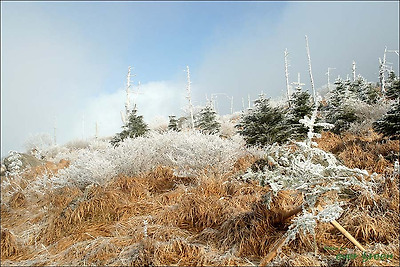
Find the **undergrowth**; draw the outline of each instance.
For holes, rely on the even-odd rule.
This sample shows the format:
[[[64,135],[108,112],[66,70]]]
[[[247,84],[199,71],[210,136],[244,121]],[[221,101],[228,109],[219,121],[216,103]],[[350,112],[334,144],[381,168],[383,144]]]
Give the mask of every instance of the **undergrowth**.
[[[59,179],[74,166],[79,166],[73,161],[64,161],[35,168],[28,172],[2,180],[1,209],[1,265],[99,265],[120,266],[173,265],[188,266],[209,265],[238,266],[260,265],[277,241],[290,232],[290,237],[271,263],[275,266],[360,266],[382,266],[399,264],[399,175],[387,170],[383,173],[371,175],[364,171],[341,165],[332,154],[297,143],[286,146],[272,146],[262,151],[237,154],[233,157],[223,156],[218,164],[227,164],[222,172],[206,166],[200,171],[186,173],[177,170],[176,166],[156,165],[141,171],[115,173],[108,178],[86,184],[69,182],[55,186],[50,186],[53,181]],[[362,254],[353,244],[330,223],[332,219],[336,220],[365,247],[368,253],[390,254],[394,257],[387,261],[371,259],[363,263],[361,256],[353,260],[336,259],[337,251],[327,250],[326,247],[344,248],[345,253]],[[332,140],[335,136],[323,136],[320,147],[331,145],[331,150],[336,146]],[[303,204],[301,212],[283,220],[283,214],[298,207]],[[323,212],[316,211],[317,204],[324,208]],[[186,144],[189,148],[197,146]]]

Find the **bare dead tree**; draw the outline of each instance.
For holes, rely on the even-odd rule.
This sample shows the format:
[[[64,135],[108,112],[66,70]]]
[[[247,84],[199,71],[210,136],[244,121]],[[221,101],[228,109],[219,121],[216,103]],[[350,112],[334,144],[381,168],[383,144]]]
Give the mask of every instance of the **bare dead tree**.
[[[306,48],[308,59],[309,72],[310,76],[312,90],[313,96],[313,100],[316,105],[316,94],[315,90],[313,77],[312,73],[311,62],[309,46],[308,39],[307,35],[305,35],[306,43]]]

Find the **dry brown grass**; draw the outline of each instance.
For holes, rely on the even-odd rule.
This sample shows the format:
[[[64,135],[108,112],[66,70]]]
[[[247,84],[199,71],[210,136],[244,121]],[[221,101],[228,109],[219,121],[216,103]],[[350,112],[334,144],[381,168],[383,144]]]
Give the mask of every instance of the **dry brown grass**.
[[[2,260],[6,258],[8,258],[17,254],[19,251],[20,250],[18,246],[15,238],[13,234],[7,229],[2,229],[1,232],[1,258]]]
[[[170,168],[159,167],[135,177],[119,176],[102,186],[90,186],[83,190],[76,187],[67,187],[47,191],[44,195],[33,193],[16,193],[1,205],[1,230],[2,265],[12,264],[29,265],[96,265],[119,266],[168,265],[190,266],[219,265],[256,265],[271,251],[272,245],[286,233],[290,220],[278,223],[284,212],[294,209],[302,203],[303,195],[295,191],[282,191],[272,197],[269,210],[264,197],[269,192],[269,188],[260,186],[256,181],[242,182],[234,179],[235,173],[220,175],[207,174],[200,177],[176,177]],[[323,206],[339,200],[346,202],[346,210],[338,220],[370,253],[392,254],[393,258],[389,262],[372,259],[363,263],[361,257],[354,260],[341,261],[335,259],[337,252],[324,249],[324,247],[343,247],[350,253],[354,247],[332,224],[319,222],[315,230],[315,237],[310,234],[300,234],[280,250],[273,263],[282,266],[319,266],[329,262],[332,266],[349,265],[399,265],[399,197],[399,176],[380,175],[380,184],[371,195],[356,187],[349,194],[326,193],[317,200]],[[236,172],[244,171],[257,160],[249,157],[239,160],[236,166]],[[360,251],[354,250],[360,256]]]
[[[19,208],[24,206],[26,202],[26,199],[24,194],[20,192],[15,192],[11,197],[11,198],[8,203],[8,205],[12,208]]]
[[[382,135],[378,134],[371,130],[368,135],[360,136],[354,135],[349,133],[345,133],[340,136],[330,132],[323,132],[321,138],[315,140],[321,149],[328,151],[334,154],[348,167],[368,170],[369,172],[384,173],[390,168],[389,172],[392,172],[394,160],[399,153],[400,149],[399,140],[390,140],[382,138]]]

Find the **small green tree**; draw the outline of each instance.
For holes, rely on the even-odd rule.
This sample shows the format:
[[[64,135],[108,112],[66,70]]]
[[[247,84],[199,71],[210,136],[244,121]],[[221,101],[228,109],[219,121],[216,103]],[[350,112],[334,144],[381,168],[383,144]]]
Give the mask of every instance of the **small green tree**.
[[[254,109],[242,116],[240,122],[235,126],[238,130],[239,134],[244,136],[245,141],[249,145],[265,146],[276,142],[280,143],[287,142],[289,135],[289,130],[284,119],[284,114],[281,108],[277,107],[271,107],[268,98],[267,100],[262,94],[254,103]]]
[[[298,121],[306,116],[311,117],[313,106],[313,102],[312,104],[310,93],[299,90],[296,90],[296,92],[292,94],[289,103],[289,107],[288,111],[286,115],[287,119],[286,119],[289,130],[290,136],[294,139],[298,141],[302,140],[307,137],[308,128],[303,125],[303,124]]]
[[[379,92],[379,88],[371,83],[367,82],[360,74],[354,81],[347,81],[348,90],[354,94],[358,99],[370,105],[375,104],[376,104],[380,96]]]
[[[400,138],[400,104],[398,99],[392,106],[390,110],[379,120],[373,123],[373,127],[376,132],[381,133],[385,136],[395,140],[399,140]]]
[[[328,103],[325,108],[326,118],[326,122],[334,125],[333,132],[338,134],[346,130],[350,127],[351,123],[356,122],[358,118],[355,113],[355,105],[358,100],[355,91],[350,89],[351,82],[348,80],[344,81],[338,78],[335,82],[336,87],[330,94],[328,98]]]
[[[178,121],[175,116],[171,115],[173,116],[169,116],[169,121],[168,130],[177,131],[179,132],[180,130],[178,126]]]
[[[207,106],[200,110],[199,114],[196,117],[195,123],[195,127],[199,129],[202,133],[207,134],[215,134],[219,132],[220,130],[221,124],[217,121],[216,117],[216,113],[214,109],[210,106],[212,105],[207,105]]]
[[[386,98],[393,100],[398,99],[400,96],[400,80],[398,76],[397,77],[393,71],[392,70],[389,74],[388,79],[386,85],[386,90],[385,94]]]
[[[138,116],[137,114],[137,110],[133,109],[130,113],[128,117],[128,119],[126,123],[122,128],[123,130],[119,133],[117,133],[115,137],[111,140],[111,144],[115,147],[119,145],[120,142],[127,138],[135,138],[141,136],[145,134],[149,131],[149,129],[147,125],[144,121],[142,116]]]
[[[399,77],[396,77],[395,73],[391,72],[389,75],[385,94],[386,98],[394,101],[392,105],[390,110],[379,120],[373,123],[374,130],[378,132],[383,134],[383,135],[392,139],[399,140],[400,138],[400,81]]]

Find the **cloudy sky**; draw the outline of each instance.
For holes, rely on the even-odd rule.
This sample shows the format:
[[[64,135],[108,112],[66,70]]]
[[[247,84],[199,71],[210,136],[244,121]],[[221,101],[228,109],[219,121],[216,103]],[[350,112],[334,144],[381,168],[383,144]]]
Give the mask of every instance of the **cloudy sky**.
[[[57,142],[61,144],[79,138],[90,138],[94,136],[97,121],[100,136],[110,136],[119,131],[121,126],[120,111],[124,109],[125,96],[124,89],[128,67],[133,65],[133,84],[141,83],[139,94],[134,97],[140,113],[148,123],[171,115],[182,116],[185,103],[186,64],[190,67],[191,73],[193,101],[195,105],[204,105],[207,95],[218,93],[219,113],[229,113],[229,97],[234,96],[234,111],[242,110],[242,99],[255,99],[261,91],[271,98],[280,98],[285,94],[284,49],[289,49],[289,82],[296,81],[298,72],[305,84],[304,89],[310,89],[304,36],[308,34],[314,80],[317,88],[326,88],[328,67],[337,68],[332,71],[331,81],[338,76],[345,77],[351,73],[352,60],[356,61],[358,73],[374,83],[378,80],[378,58],[383,56],[384,47],[399,50],[399,1],[355,2],[174,2],[9,2],[1,1],[1,152],[3,157],[10,150],[23,151],[25,141],[32,135],[43,133],[53,134],[54,124],[57,128]],[[398,75],[399,58],[395,53],[388,53],[388,59]]]

